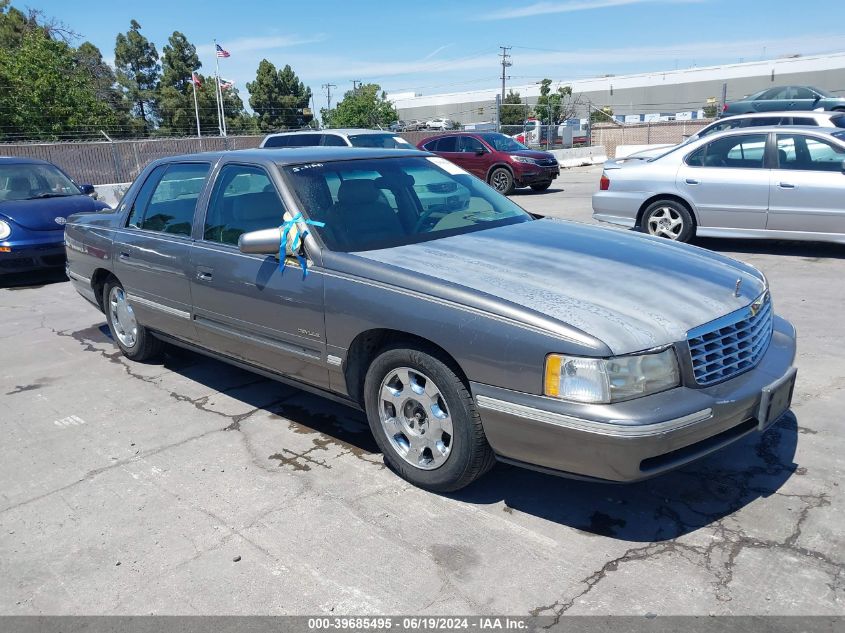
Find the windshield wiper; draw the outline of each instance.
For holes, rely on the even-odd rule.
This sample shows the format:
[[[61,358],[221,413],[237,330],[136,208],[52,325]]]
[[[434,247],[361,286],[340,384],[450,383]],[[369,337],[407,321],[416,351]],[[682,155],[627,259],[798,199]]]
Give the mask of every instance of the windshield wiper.
[[[74,194],[52,193],[43,193],[32,197],[28,198],[30,200],[50,198],[59,197],[68,197]]]

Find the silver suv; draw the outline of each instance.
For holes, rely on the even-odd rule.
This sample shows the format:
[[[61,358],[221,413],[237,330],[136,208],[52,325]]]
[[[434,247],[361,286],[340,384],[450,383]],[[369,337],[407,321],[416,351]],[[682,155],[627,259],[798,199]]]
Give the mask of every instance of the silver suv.
[[[277,148],[315,146],[354,147],[388,149],[414,149],[413,145],[400,136],[387,131],[352,128],[325,130],[309,130],[269,134],[261,141],[260,148]]]

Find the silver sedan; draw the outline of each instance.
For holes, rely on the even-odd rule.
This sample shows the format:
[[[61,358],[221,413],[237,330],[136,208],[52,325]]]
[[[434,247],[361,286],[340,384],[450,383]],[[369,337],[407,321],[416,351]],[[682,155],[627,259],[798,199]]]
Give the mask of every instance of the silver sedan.
[[[845,129],[812,127],[762,127],[731,130],[676,147],[651,160],[606,165],[601,178],[600,190],[593,195],[593,217],[598,220],[633,228],[658,236],[686,242],[694,236],[742,238],[762,238],[845,242]]]

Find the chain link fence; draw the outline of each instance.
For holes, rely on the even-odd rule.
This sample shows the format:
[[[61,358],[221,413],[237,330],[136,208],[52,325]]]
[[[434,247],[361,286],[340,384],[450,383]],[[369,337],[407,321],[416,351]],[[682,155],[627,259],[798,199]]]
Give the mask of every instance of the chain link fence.
[[[695,133],[713,121],[712,119],[698,119],[683,121],[657,121],[653,122],[621,124],[615,123],[594,123],[591,127],[591,145],[603,145],[609,158],[616,157],[616,147],[624,145],[657,145],[661,144],[672,145],[680,143],[687,137]]]
[[[131,182],[149,162],[163,157],[198,152],[256,148],[264,136],[240,136],[210,137],[195,137],[82,142],[0,144],[0,156],[14,156],[41,159],[58,165],[79,183],[102,184]]]

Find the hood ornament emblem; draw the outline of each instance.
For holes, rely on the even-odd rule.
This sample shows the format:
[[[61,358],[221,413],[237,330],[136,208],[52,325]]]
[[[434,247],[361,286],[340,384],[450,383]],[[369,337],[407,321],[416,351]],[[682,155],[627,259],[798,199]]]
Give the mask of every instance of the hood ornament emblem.
[[[740,290],[742,282],[742,279],[737,279],[736,282],[734,292],[734,296],[739,298],[740,294]]]

